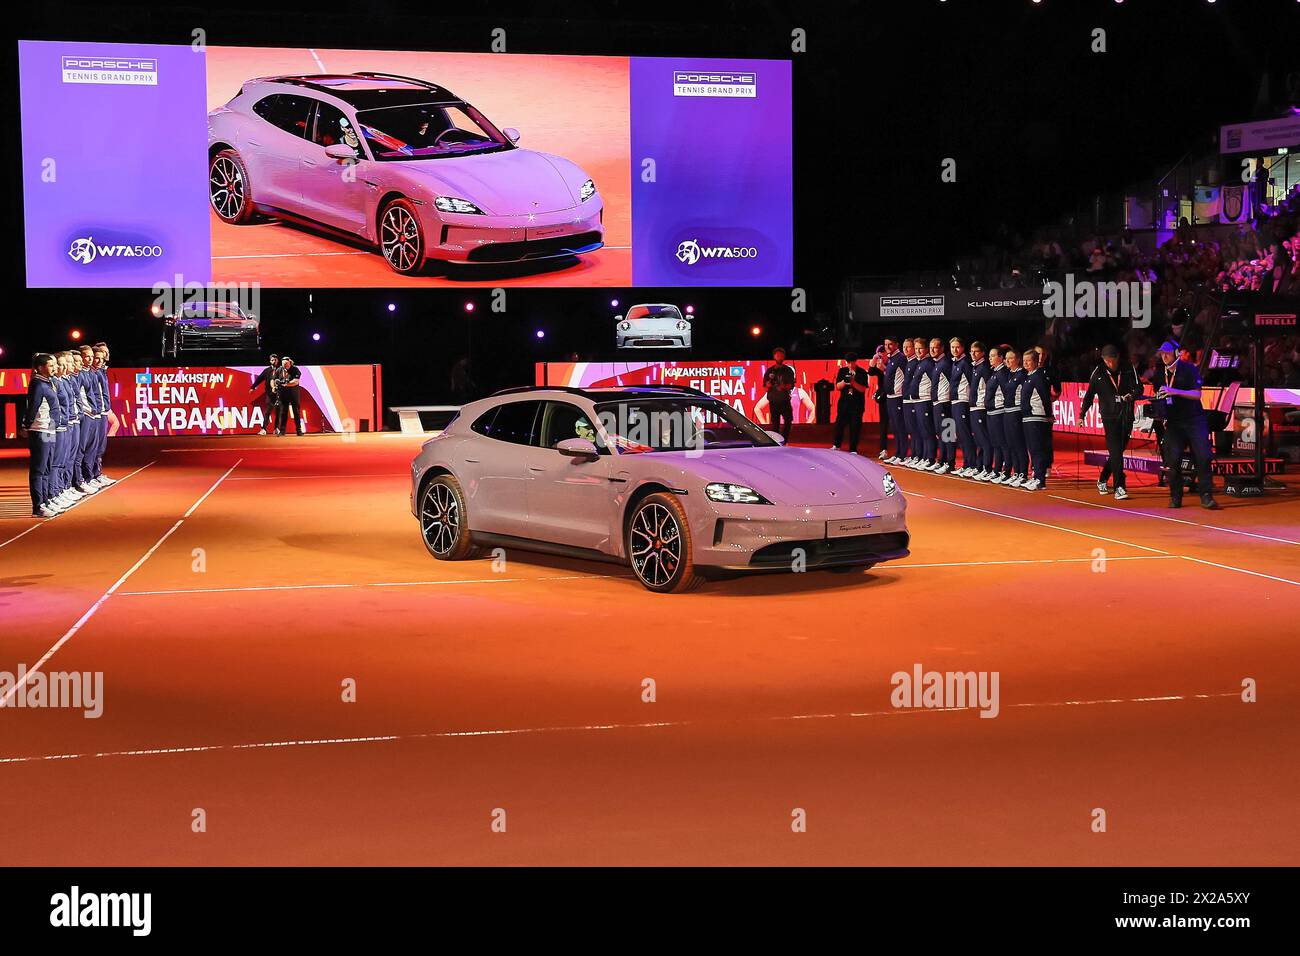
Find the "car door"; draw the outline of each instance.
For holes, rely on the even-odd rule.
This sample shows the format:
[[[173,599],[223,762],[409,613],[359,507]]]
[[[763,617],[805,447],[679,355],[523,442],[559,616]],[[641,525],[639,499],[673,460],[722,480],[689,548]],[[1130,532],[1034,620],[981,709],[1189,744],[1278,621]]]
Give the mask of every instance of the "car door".
[[[255,202],[302,215],[301,166],[308,128],[316,101],[308,97],[289,94],[272,94],[254,103],[253,110],[263,121],[250,128],[243,140],[243,157],[248,168]]]
[[[366,227],[366,193],[369,188],[360,174],[359,166],[365,162],[363,148],[353,124],[342,110],[332,104],[321,101],[316,104],[316,110],[309,137],[303,148],[301,163],[301,189],[304,214],[322,223],[356,234],[362,234]],[[348,145],[358,152],[358,162],[339,160],[326,155],[326,148],[333,145]]]
[[[568,438],[596,436],[595,424],[591,416],[577,405],[560,401],[547,401],[535,432],[536,440],[526,462],[529,536],[541,540],[576,547],[608,551],[615,517],[611,479],[614,457],[596,440],[601,455],[595,462],[562,455],[554,446]]]
[[[530,537],[525,489],[528,457],[533,450],[532,443],[539,411],[543,403],[535,399],[503,403],[481,417],[470,426],[481,438],[465,446],[462,452],[464,466],[461,474],[471,531]]]

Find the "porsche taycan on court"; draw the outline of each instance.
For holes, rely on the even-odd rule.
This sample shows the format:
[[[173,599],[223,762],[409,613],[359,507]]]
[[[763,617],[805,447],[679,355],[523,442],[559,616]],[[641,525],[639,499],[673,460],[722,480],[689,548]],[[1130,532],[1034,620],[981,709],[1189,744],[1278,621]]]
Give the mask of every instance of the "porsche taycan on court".
[[[603,202],[591,177],[567,158],[518,147],[519,131],[499,129],[473,106],[446,89],[423,80],[382,73],[359,73],[267,77],[248,81],[233,99],[209,113],[209,192],[212,209],[224,223],[247,224],[261,214],[303,222],[361,240],[375,247],[398,274],[417,274],[429,260],[466,264],[502,264],[580,255],[600,248],[604,243]]]
[[[199,351],[245,351],[261,349],[260,319],[237,303],[213,301],[188,303],[163,317],[162,344],[162,357],[178,357],[182,352]]]
[[[511,547],[629,564],[645,588],[660,592],[688,590],[709,572],[865,567],[908,555],[905,500],[888,471],[864,457],[831,450],[788,447],[725,403],[687,388],[640,387],[615,389],[531,388],[511,390],[465,405],[444,432],[426,442],[413,462],[410,504],[427,550],[438,560],[471,558],[483,547]]]

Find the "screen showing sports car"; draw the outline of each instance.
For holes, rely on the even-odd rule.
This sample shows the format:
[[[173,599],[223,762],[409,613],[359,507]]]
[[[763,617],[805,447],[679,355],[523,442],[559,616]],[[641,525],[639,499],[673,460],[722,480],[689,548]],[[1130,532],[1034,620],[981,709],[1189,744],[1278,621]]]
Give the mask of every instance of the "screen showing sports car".
[[[136,287],[167,283],[258,283],[264,287],[547,286],[788,286],[792,283],[791,72],[788,60],[616,57],[215,47],[22,40],[19,46],[27,283],[29,287]]]

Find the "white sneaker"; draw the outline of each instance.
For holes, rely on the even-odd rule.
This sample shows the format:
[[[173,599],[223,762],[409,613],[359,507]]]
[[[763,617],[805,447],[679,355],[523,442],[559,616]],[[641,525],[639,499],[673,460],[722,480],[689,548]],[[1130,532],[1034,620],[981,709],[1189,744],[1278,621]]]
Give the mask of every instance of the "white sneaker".
[[[883,450],[879,453],[878,458],[883,461],[888,459],[888,454],[889,454],[887,450]]]
[[[912,456],[908,456],[908,457],[902,460],[901,464],[907,467],[911,467],[914,463],[914,459]]]
[[[257,434],[260,436],[265,436],[267,433],[265,428],[261,428]]]
[[[116,483],[116,480],[111,478],[106,475],[101,474],[98,480],[102,483],[103,487],[107,487]]]
[[[1103,495],[1107,495],[1109,493],[1109,489],[1106,483],[1107,482],[1099,481],[1097,483],[1097,487],[1099,494]]]
[[[832,446],[828,446],[828,450],[838,450],[838,446],[836,445],[830,445]]]
[[[1115,490],[1114,498],[1118,501],[1126,500],[1129,496],[1125,488],[1121,487]]]
[[[1023,483],[1023,476],[1017,474],[1012,477],[1008,484],[1012,487],[1020,487]]]
[[[61,510],[54,507],[47,503],[42,505],[41,505],[38,511],[39,516],[45,518],[52,518],[61,513]]]
[[[1039,490],[1042,486],[1040,482],[1037,478],[1031,478],[1021,486],[1024,490],[1035,491]]]
[[[938,465],[934,470],[935,474],[941,475],[946,474],[950,470],[948,465],[946,462]]]
[[[95,494],[99,489],[89,482],[84,482],[76,487],[77,489],[87,496]]]
[[[991,480],[991,483],[1000,485],[1004,483],[1008,480],[1006,476],[999,473],[994,476]]]
[[[887,464],[893,465],[897,465],[901,463],[901,460],[896,456],[898,455],[893,455],[885,460]]]

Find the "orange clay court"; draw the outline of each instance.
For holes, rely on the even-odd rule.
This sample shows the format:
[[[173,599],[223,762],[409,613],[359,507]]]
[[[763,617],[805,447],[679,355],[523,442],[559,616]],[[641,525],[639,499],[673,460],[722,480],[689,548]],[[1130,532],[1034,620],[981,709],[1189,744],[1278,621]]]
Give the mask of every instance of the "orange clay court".
[[[631,286],[631,177],[628,61],[627,57],[515,55],[504,57],[496,54],[215,47],[207,50],[208,110],[227,103],[247,80],[270,75],[337,73],[368,70],[410,76],[440,83],[478,108],[497,125],[519,127],[522,147],[563,156],[587,170],[597,184],[605,204],[605,247],[581,257],[497,267],[447,268],[433,264],[420,276],[402,276],[391,270],[381,255],[359,244],[273,219],[240,226],[225,224],[210,210],[214,282],[259,282],[268,287],[459,287],[512,285],[534,287]]]
[[[1136,483],[1124,508],[1096,494],[1090,469],[1037,495],[898,470],[909,504],[912,557],[865,573],[782,575],[716,582],[680,597],[649,594],[622,568],[515,553],[496,571],[491,559],[439,564],[427,555],[407,507],[409,465],[419,439],[381,434],[340,437],[112,440],[106,461],[118,484],[52,521],[0,520],[0,670],[103,671],[103,713],[7,708],[0,712],[0,836],[7,864],[482,864],[1293,865],[1300,861],[1300,655],[1300,493],[1292,476],[1287,491],[1247,502],[1221,496],[1223,511],[1167,511],[1162,490]],[[889,675],[918,663],[928,670],[998,670],[1002,712],[893,710]],[[0,458],[6,505],[25,495],[25,459]],[[807,811],[807,834],[791,835],[792,809]],[[1107,833],[1091,832],[1092,809],[1106,809]],[[1241,701],[1242,679],[1257,681],[1258,703]],[[507,833],[490,832],[495,809],[508,812]],[[643,679],[657,682],[657,702],[642,702]],[[194,809],[206,811],[206,833],[191,831]],[[356,681],[356,703],[340,699],[347,678]]]

